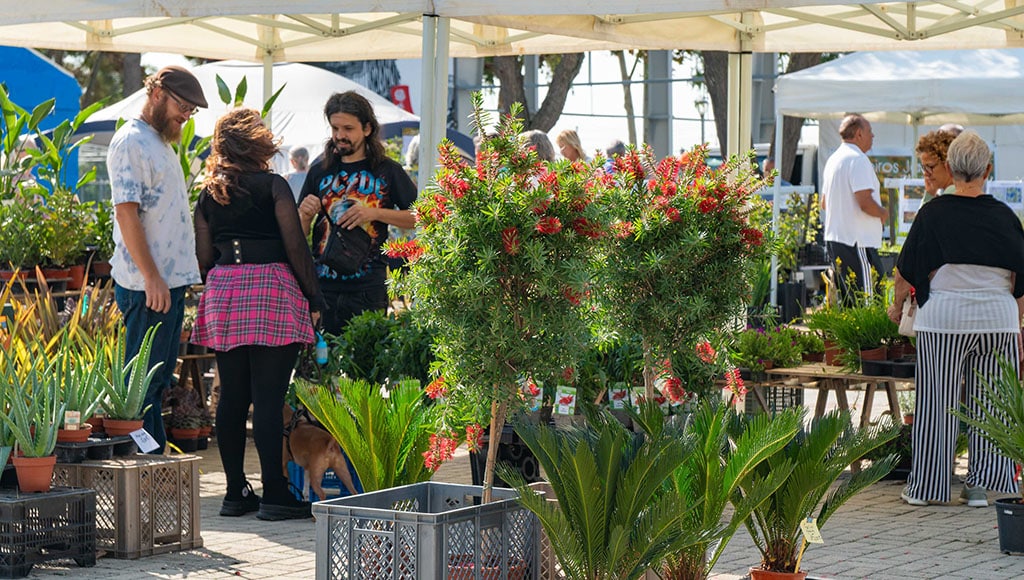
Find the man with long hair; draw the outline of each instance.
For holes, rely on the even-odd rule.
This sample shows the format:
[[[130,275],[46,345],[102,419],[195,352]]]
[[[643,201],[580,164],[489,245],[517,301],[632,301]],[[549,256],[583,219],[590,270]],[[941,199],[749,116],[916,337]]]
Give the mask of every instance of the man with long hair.
[[[372,240],[373,251],[353,272],[340,272],[318,262],[318,275],[327,305],[322,319],[325,331],[338,335],[349,319],[367,310],[386,310],[389,303],[386,287],[386,264],[379,248],[388,237],[388,225],[407,229],[415,226],[415,218],[410,208],[416,197],[416,188],[400,164],[387,157],[380,136],[380,126],[369,100],[354,91],[333,94],[325,104],[324,113],[331,127],[331,138],[326,142],[321,162],[310,167],[300,196],[299,217],[305,233],[313,227],[313,256],[319,260],[324,253],[332,228],[363,228]]]
[[[170,145],[179,141],[182,127],[199,107],[206,107],[207,103],[198,80],[184,68],[169,65],[146,79],[147,99],[139,118],[128,121],[114,134],[108,152],[107,161],[114,207],[114,253],[111,259],[116,301],[126,324],[126,360],[130,360],[137,354],[147,329],[160,323],[153,341],[150,366],[162,363],[149,387],[145,402],[149,407],[144,416],[144,427],[160,446],[155,452],[162,454],[166,439],[161,413],[162,392],[169,384],[175,364],[183,319],[185,289],[200,282],[188,193],[178,156]]]

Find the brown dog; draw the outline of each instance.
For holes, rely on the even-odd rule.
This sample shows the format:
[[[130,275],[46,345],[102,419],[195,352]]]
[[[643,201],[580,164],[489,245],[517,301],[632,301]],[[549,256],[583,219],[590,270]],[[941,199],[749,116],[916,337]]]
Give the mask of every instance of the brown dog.
[[[311,423],[305,415],[301,414],[293,419],[294,413],[289,405],[285,403],[283,411],[286,432],[283,444],[283,472],[288,477],[287,465],[290,459],[303,468],[310,483],[310,487],[321,501],[327,498],[322,486],[322,481],[326,471],[331,468],[352,495],[357,493],[350,475],[347,463],[337,442],[329,432]]]

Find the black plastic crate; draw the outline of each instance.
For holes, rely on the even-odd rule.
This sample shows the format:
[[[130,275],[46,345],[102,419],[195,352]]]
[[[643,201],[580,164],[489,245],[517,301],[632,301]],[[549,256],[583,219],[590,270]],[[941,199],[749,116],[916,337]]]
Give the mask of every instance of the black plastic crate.
[[[104,460],[111,459],[117,449],[123,455],[134,454],[137,450],[134,440],[129,436],[108,437],[105,435],[91,436],[87,441],[70,443],[57,442],[55,449],[58,463],[73,464],[87,460]]]
[[[26,494],[13,490],[0,490],[0,578],[19,578],[27,576],[35,564],[49,561],[70,559],[80,566],[88,567],[96,564],[96,533],[95,490],[55,487],[50,492]]]

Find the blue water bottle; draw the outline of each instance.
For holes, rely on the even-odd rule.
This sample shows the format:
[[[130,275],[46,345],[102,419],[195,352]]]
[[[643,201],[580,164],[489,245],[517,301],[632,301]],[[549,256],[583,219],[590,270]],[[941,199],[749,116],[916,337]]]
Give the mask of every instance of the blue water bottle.
[[[315,355],[316,361],[319,365],[325,365],[328,360],[328,349],[327,344],[322,334],[317,333],[317,339]]]

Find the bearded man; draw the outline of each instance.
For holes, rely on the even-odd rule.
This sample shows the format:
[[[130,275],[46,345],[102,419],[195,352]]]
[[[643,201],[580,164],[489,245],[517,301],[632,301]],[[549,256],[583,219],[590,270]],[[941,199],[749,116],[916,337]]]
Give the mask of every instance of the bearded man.
[[[319,259],[324,252],[331,228],[364,229],[372,240],[372,251],[354,272],[342,273],[318,262],[318,276],[327,304],[322,320],[326,332],[337,335],[351,318],[367,310],[386,310],[389,303],[386,287],[386,264],[379,247],[388,237],[388,224],[405,229],[414,228],[415,217],[410,209],[417,195],[415,186],[401,165],[386,156],[380,134],[380,126],[370,102],[356,91],[332,94],[325,106],[324,113],[331,127],[331,139],[326,142],[321,161],[310,167],[300,195],[299,215],[301,224],[306,234],[317,217],[312,239],[314,258]]]
[[[144,415],[144,428],[160,446],[154,453],[163,453],[166,437],[161,414],[162,392],[169,384],[175,364],[183,319],[185,289],[201,281],[195,249],[195,241],[187,188],[178,157],[170,144],[179,142],[182,127],[199,107],[208,107],[198,80],[181,66],[167,66],[145,80],[147,99],[140,117],[126,122],[115,134],[110,144],[107,160],[114,214],[113,237],[116,249],[111,259],[116,301],[126,325],[126,362],[136,356],[148,329],[160,323],[152,343],[149,368],[163,362],[149,386],[145,401],[149,408]]]

